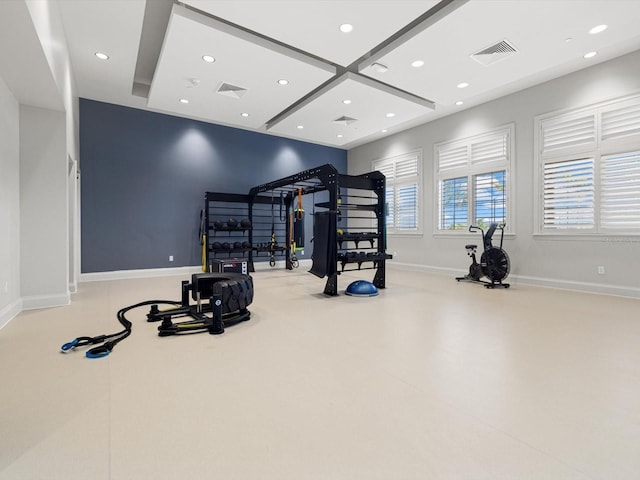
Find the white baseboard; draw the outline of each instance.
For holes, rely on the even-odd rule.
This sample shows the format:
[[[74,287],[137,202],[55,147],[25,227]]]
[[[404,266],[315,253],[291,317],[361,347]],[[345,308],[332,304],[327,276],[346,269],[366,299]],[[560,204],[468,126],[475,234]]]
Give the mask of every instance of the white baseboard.
[[[22,310],[27,310],[63,306],[70,305],[70,293],[68,292],[64,294],[52,295],[39,295],[22,297]]]
[[[387,268],[396,268],[404,270],[420,271],[425,272],[447,275],[460,276],[461,272],[462,274],[467,273],[459,271],[461,270],[442,267],[438,267],[426,265],[411,264],[393,261],[387,261],[386,264]]]
[[[524,284],[553,288],[601,294],[635,298],[640,298],[640,288],[628,286],[619,286],[595,283],[561,280],[519,275],[510,275],[509,279],[513,279],[516,281],[508,280],[512,283],[518,282]]]
[[[202,271],[202,266],[189,266],[185,267],[128,270],[123,270],[104,272],[82,273],[81,272],[79,282],[87,282],[111,280],[117,280],[139,278],[146,278],[167,276],[180,275],[190,275],[194,273],[198,273]]]
[[[22,301],[23,300],[19,299],[14,302],[8,305],[1,310],[0,311],[0,329],[6,325],[22,311]]]
[[[104,272],[82,273],[81,272],[79,282],[88,282],[140,278],[144,278],[185,275],[189,276],[195,273],[199,273],[202,271],[201,266],[193,266],[170,268],[144,269],[132,270],[124,270]],[[285,264],[284,260],[277,259],[275,267],[270,267],[269,262],[267,261],[254,262],[254,269],[257,271],[267,271],[272,269],[284,268]],[[308,259],[299,260],[299,268],[310,268],[312,264],[312,260]]]
[[[522,284],[552,288],[618,296],[636,298],[640,298],[640,288],[628,286],[619,286],[595,283],[583,282],[512,274],[508,276],[507,281],[512,284]],[[461,276],[468,272],[457,269],[403,263],[395,262],[387,262],[387,267],[400,269],[433,273],[451,276]]]

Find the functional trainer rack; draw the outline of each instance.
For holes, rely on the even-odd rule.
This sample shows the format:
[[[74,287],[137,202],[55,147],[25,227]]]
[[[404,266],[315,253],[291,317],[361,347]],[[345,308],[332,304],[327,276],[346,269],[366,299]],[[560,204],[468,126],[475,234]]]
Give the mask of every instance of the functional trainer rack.
[[[314,201],[312,217],[313,225],[313,264],[310,272],[321,278],[327,277],[324,293],[328,295],[337,295],[337,278],[343,271],[375,269],[373,284],[379,288],[385,288],[385,262],[393,257],[386,252],[385,203],[386,177],[377,171],[355,176],[338,173],[337,169],[330,163],[280,179],[253,187],[247,195],[209,192],[205,196],[205,230],[207,234],[206,262],[208,266],[216,256],[232,256],[240,254],[247,257],[249,271],[254,271],[254,260],[266,255],[273,259],[275,255],[284,256],[287,270],[293,269],[291,242],[292,235],[290,216],[294,211],[294,203],[297,196],[312,195]],[[214,240],[225,235],[248,238],[241,249],[234,249],[230,239],[228,251],[212,247]],[[214,228],[213,221],[231,217],[249,218],[251,224],[249,228]],[[270,241],[273,236],[275,243]]]

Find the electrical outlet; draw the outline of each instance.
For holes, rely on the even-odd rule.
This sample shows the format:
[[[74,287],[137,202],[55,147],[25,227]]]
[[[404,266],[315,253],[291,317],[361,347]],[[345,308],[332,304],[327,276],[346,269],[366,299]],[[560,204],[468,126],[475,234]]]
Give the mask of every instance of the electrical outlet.
[[[174,259],[173,255],[170,255],[169,257],[169,261],[172,262],[174,261]]]
[[[598,266],[597,269],[599,275],[604,275],[605,273],[605,267],[603,266]]]

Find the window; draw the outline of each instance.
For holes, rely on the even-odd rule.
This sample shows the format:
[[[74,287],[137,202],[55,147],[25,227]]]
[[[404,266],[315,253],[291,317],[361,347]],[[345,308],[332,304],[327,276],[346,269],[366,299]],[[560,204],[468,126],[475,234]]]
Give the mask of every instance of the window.
[[[477,136],[440,143],[435,146],[435,162],[438,199],[437,232],[467,231],[470,224],[486,227],[491,223],[506,223],[508,228],[508,215],[510,208],[509,180],[512,158],[513,124]]]
[[[561,114],[550,114],[536,118],[538,179],[537,233],[575,234],[640,234],[640,95],[607,102]]]
[[[421,233],[420,210],[420,181],[422,166],[422,156],[421,151],[416,151],[394,157],[373,161],[373,170],[378,170],[386,176],[386,201],[387,207],[386,224],[388,233],[405,234]]]

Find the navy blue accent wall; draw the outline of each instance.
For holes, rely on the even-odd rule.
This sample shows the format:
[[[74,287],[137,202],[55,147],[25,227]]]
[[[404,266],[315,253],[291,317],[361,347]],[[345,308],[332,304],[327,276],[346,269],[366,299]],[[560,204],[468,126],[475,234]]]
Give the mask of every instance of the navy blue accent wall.
[[[247,194],[251,187],[282,178],[316,166],[331,163],[342,173],[347,173],[347,151],[294,140],[84,99],[80,99],[81,235],[81,267],[82,273],[200,265],[200,249],[198,235],[200,209],[204,207],[204,192],[209,191]],[[169,263],[169,255],[174,255],[174,261]],[[305,209],[311,206],[305,198]]]

